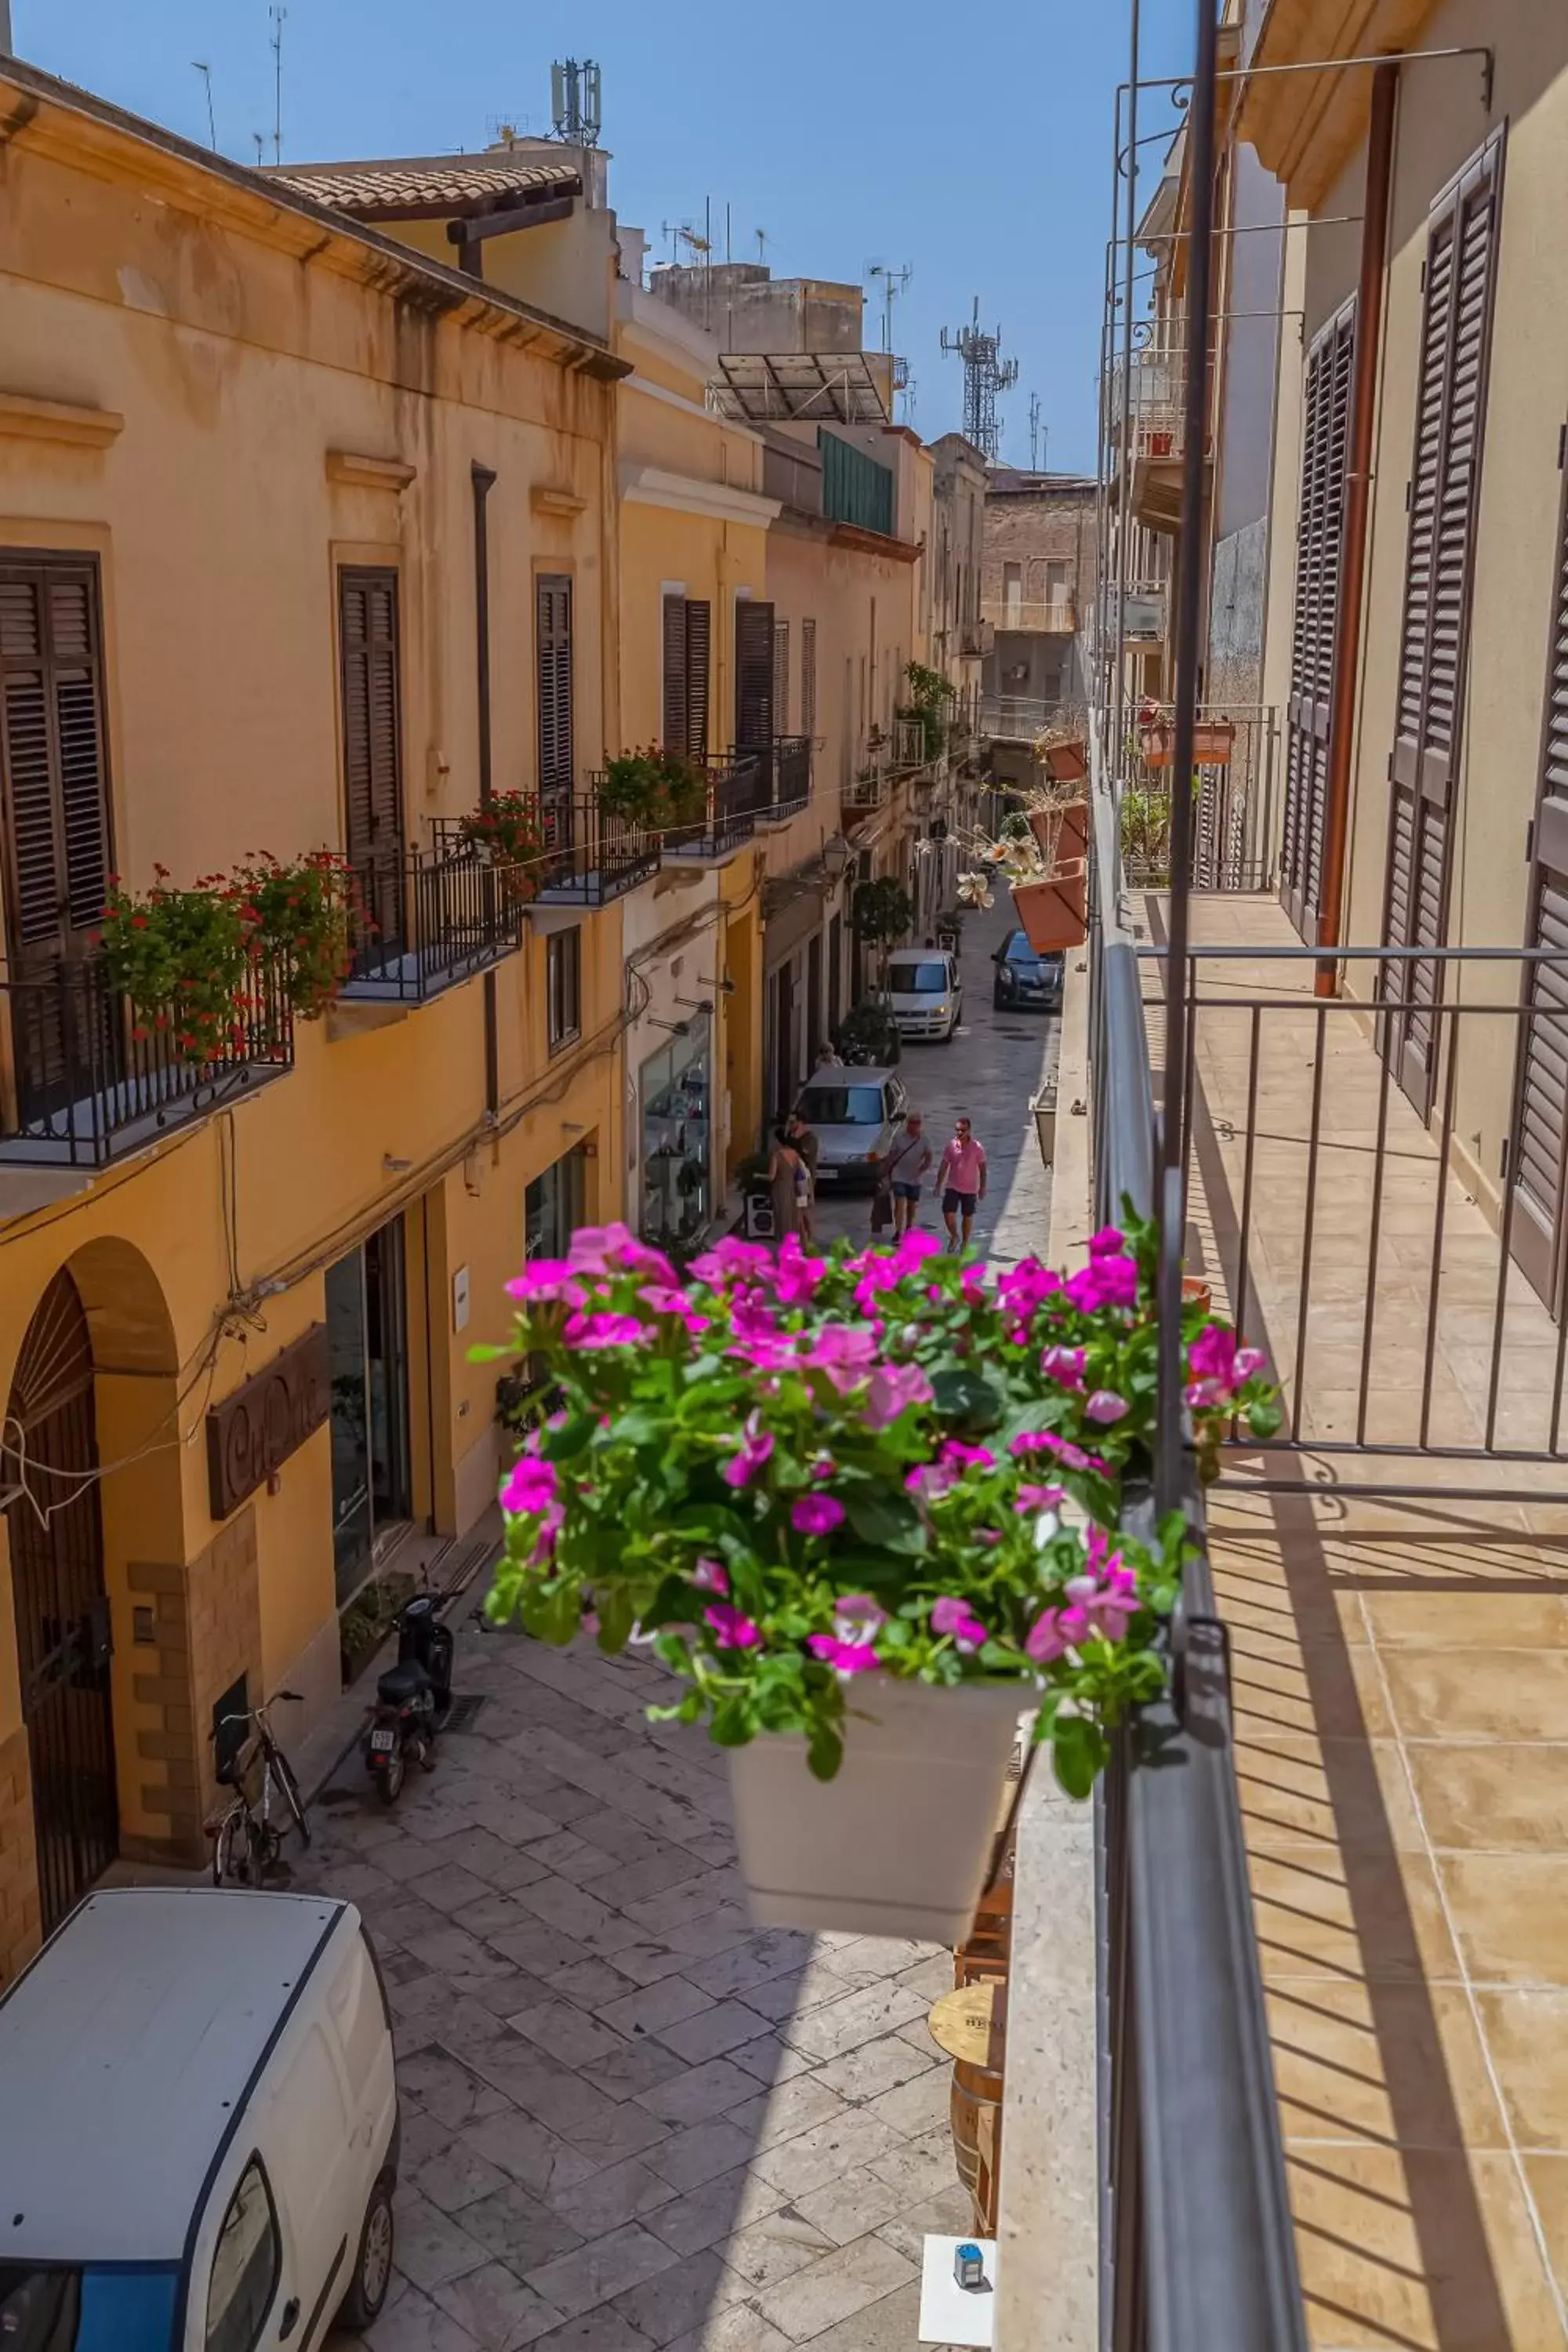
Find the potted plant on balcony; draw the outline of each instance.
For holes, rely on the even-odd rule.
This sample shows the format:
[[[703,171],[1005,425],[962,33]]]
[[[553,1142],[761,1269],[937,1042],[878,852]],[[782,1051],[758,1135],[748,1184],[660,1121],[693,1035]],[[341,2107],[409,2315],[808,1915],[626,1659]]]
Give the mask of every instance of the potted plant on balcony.
[[[512,905],[529,904],[538,896],[544,842],[537,801],[516,788],[498,793],[462,818],[458,835],[465,845],[495,870],[502,895]]]
[[[687,1689],[657,1717],[708,1725],[729,1750],[742,1869],[758,1922],[958,1940],[973,1913],[1020,1715],[1031,1713],[1067,1790],[1089,1793],[1118,1723],[1163,1687],[1163,1629],[1178,1591],[1184,1535],[1172,1517],[1146,1548],[1118,1532],[1123,1478],[1147,1458],[1153,1412],[1152,1235],[1099,1234],[1087,1267],[1066,1283],[1031,1260],[992,1280],[917,1233],[892,1248],[809,1256],[793,1236],[778,1251],[732,1239],[695,1258],[684,1283],[661,1254],[616,1226],[577,1233],[565,1259],[534,1263],[510,1287],[519,1306],[516,1348],[544,1356],[561,1406],[529,1439],[501,1490],[509,1537],[487,1609],[558,1643],[587,1629],[608,1652],[645,1639]],[[1261,1366],[1194,1311],[1187,1318],[1194,1412],[1268,1419]]]
[[[170,887],[168,868],[155,864],[153,887],[137,894],[110,876],[99,938],[104,968],[111,986],[124,997],[132,1010],[132,1041],[141,1044],[163,1035],[176,1058],[197,1065],[221,1060],[243,1050],[247,1038],[244,1016],[251,1008],[247,926],[238,894],[224,876],[200,877],[191,888]]]
[[[598,805],[605,814],[657,830],[669,830],[699,821],[706,803],[707,779],[700,766],[682,753],[650,745],[609,761],[598,785]]]
[[[1083,854],[1068,855],[1069,836],[1064,837],[1064,817],[1070,802],[1053,805],[1049,794],[1077,794],[1076,785],[1031,787],[1041,804],[1025,818],[1026,839],[1001,833],[994,840],[975,835],[967,845],[983,866],[1001,875],[1008,883],[1018,919],[1037,954],[1060,952],[1082,944],[1087,935],[1087,861]]]
[[[1232,759],[1236,731],[1236,723],[1223,717],[1199,718],[1194,723],[1194,765],[1227,765]],[[1141,713],[1139,730],[1139,750],[1146,765],[1156,769],[1172,767],[1174,761],[1175,730],[1173,712],[1161,711],[1145,719]]]
[[[299,1018],[315,1019],[324,1013],[336,995],[350,966],[355,917],[359,914],[357,884],[346,858],[324,846],[286,864],[267,853],[253,853],[235,872],[228,886],[237,898],[254,974],[263,963],[279,974],[289,1006]]]
[[[906,680],[910,689],[910,701],[897,709],[898,719],[919,732],[925,761],[935,761],[948,746],[949,709],[956,698],[954,688],[940,673],[912,660],[906,667]]]

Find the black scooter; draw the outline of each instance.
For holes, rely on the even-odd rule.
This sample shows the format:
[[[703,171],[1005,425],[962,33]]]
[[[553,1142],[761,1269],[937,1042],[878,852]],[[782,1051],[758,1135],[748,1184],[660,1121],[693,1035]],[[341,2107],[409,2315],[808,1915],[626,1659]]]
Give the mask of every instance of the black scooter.
[[[421,1591],[407,1602],[398,1616],[399,1662],[379,1677],[376,1702],[371,1712],[363,1745],[364,1760],[383,1803],[391,1806],[402,1791],[410,1756],[426,1770],[434,1769],[436,1737],[452,1710],[453,1632],[437,1615],[437,1595]]]

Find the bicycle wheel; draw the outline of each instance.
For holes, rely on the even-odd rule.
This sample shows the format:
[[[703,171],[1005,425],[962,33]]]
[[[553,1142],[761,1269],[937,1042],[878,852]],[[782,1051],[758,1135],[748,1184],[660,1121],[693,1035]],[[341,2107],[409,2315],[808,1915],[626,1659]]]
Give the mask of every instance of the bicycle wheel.
[[[308,1848],[311,1842],[311,1832],[307,1820],[304,1803],[291,1766],[280,1749],[274,1748],[271,1760],[278,1785],[282,1795],[285,1814],[298,1832],[302,1845]]]
[[[214,1885],[247,1887],[260,1884],[259,1828],[247,1809],[237,1804],[224,1819],[215,1845],[213,1870]]]

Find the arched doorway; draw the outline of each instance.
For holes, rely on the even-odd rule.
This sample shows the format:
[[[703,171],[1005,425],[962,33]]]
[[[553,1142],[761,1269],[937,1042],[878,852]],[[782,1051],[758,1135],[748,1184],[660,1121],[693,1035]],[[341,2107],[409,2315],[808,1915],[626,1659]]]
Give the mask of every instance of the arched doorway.
[[[110,1664],[111,1646],[99,1489],[93,1348],[83,1302],[70,1275],[62,1269],[51,1282],[32,1318],[16,1367],[4,1435],[5,1476],[11,1496],[6,1512],[15,1598],[23,1715],[28,1737],[43,1931],[47,1935],[117,1853],[118,1826]]]

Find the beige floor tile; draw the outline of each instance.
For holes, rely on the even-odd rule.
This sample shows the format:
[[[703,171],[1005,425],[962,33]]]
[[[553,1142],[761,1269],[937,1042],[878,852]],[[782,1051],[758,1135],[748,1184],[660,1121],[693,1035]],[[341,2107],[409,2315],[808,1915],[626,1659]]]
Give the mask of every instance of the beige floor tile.
[[[1290,2140],[1360,2141],[1420,2147],[1503,2148],[1508,2144],[1498,2101],[1487,2071],[1485,2052],[1465,1990],[1460,1985],[1278,1983],[1266,1995],[1282,2129]]]
[[[1363,1595],[1368,1621],[1378,1647],[1455,1648],[1469,1653],[1480,1639],[1489,1646],[1568,1651],[1568,1593],[1520,1591],[1512,1592],[1370,1591]],[[1457,1578],[1507,1575],[1514,1570],[1539,1570],[1539,1557],[1532,1545],[1520,1544],[1478,1559],[1472,1548],[1461,1546],[1458,1558],[1435,1555]]]
[[[1560,1738],[1568,1729],[1568,1652],[1500,1648],[1488,1643],[1486,1607],[1478,1602],[1475,1633],[1467,1650],[1392,1649],[1382,1659],[1398,1731],[1412,1738],[1526,1740]]]
[[[1540,2219],[1549,2262],[1562,2294],[1568,2295],[1568,2157],[1533,2153],[1525,2155],[1523,2165],[1527,2184]]]
[[[1492,2154],[1290,2147],[1288,2165],[1310,2336],[1314,2344],[1342,2352],[1396,2347],[1398,2352],[1561,2352],[1562,2327],[1512,2158]]]
[[[1248,1641],[1246,1631],[1231,1628],[1233,1692],[1238,1736],[1315,1735],[1322,1738],[1384,1738],[1393,1732],[1375,1654],[1368,1647],[1325,1642],[1289,1646],[1274,1640]]]
[[[1425,1843],[1398,1748],[1391,1742],[1257,1737],[1238,1737],[1237,1764],[1245,1836],[1252,1852],[1309,1845],[1371,1846],[1383,1851],[1422,1852]]]
[[[1523,2147],[1568,2155],[1568,1990],[1542,1988],[1505,1990],[1480,1988],[1476,1996],[1485,2042],[1516,2141]]]
[[[1513,1854],[1451,1853],[1441,1856],[1438,1865],[1466,1971],[1476,1983],[1568,1986],[1568,1854]]]
[[[1440,1849],[1568,1853],[1568,1746],[1413,1741],[1406,1751],[1423,1820],[1433,1845]]]
[[[1346,1982],[1368,1979],[1458,1981],[1458,1965],[1429,1864],[1417,1855],[1400,1856],[1397,1870],[1375,1851],[1304,1853],[1298,1851],[1251,1855],[1250,1874],[1263,1979],[1268,1983],[1323,1978]]]

